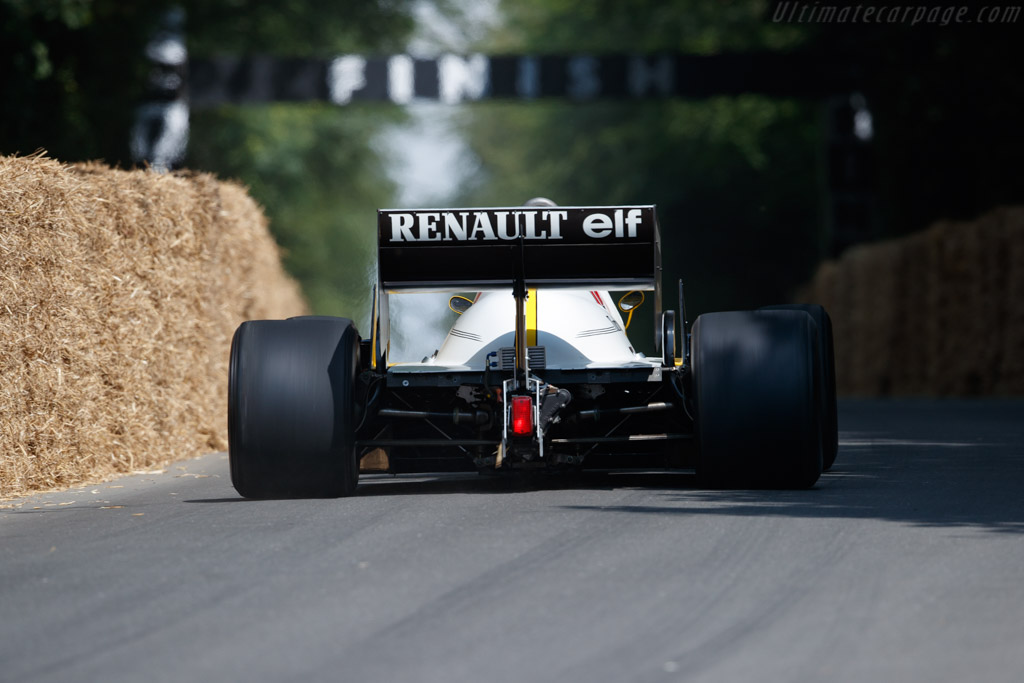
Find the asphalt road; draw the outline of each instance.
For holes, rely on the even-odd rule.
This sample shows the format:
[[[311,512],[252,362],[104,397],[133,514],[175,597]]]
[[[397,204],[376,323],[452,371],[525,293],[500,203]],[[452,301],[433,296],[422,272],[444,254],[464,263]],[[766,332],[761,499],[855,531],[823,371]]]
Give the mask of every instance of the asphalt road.
[[[0,681],[587,681],[1020,681],[1024,669],[1024,401],[898,401],[841,403],[841,452],[834,470],[807,492],[711,492],[697,489],[690,474],[597,474],[509,490],[480,476],[367,478],[355,498],[329,501],[242,501],[231,488],[223,453],[178,464],[164,472],[18,501],[0,514]]]

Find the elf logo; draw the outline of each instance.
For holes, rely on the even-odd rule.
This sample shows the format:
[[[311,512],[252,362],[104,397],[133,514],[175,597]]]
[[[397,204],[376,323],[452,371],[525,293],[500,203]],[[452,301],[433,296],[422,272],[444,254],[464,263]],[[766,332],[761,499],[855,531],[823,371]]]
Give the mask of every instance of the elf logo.
[[[615,209],[611,218],[604,213],[593,213],[584,219],[582,225],[584,233],[588,236],[594,238],[603,238],[613,234],[619,238],[626,237],[633,238],[637,237],[637,227],[642,221],[642,212],[639,208],[629,209],[623,219],[624,209]]]
[[[591,239],[601,239],[613,236],[617,238],[636,238],[644,217],[642,208],[606,208],[600,209],[513,209],[409,211],[395,211],[381,212],[381,236],[388,235],[390,243],[414,242],[490,242],[518,240],[564,240],[566,235],[580,239],[580,233]]]

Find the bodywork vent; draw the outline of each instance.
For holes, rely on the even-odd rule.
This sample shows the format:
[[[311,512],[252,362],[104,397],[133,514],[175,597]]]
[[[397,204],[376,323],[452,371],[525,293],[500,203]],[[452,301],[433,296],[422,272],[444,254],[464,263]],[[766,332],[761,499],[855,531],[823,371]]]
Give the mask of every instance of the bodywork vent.
[[[527,351],[529,369],[544,369],[546,366],[546,348],[543,346],[530,346]],[[515,370],[515,351],[514,347],[503,347],[498,350],[498,368],[501,370]]]
[[[515,370],[515,351],[514,347],[503,347],[498,349],[498,366],[500,370]]]

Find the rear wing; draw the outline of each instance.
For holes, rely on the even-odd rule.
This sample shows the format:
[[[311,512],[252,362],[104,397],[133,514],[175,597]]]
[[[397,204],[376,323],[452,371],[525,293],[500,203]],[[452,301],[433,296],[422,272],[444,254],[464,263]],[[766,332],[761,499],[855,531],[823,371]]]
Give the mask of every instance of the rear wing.
[[[378,262],[381,287],[388,292],[505,289],[518,282],[530,288],[660,289],[660,237],[654,205],[635,206],[463,208],[448,209],[378,210]]]
[[[472,291],[510,289],[520,303],[528,288],[567,288],[654,291],[655,321],[661,318],[661,258],[659,229],[654,205],[629,206],[462,208],[446,209],[378,210],[378,284],[374,291],[372,315],[372,368],[386,367],[390,335],[389,294],[420,291]]]

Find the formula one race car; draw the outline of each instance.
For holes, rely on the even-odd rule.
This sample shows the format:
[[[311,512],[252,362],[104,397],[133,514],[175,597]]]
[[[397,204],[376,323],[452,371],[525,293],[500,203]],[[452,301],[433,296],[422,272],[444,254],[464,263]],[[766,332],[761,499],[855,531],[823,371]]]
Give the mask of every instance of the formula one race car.
[[[353,494],[362,467],[395,473],[465,471],[501,474],[591,468],[694,468],[702,485],[714,487],[804,488],[812,486],[835,459],[838,445],[831,322],[821,306],[794,305],[700,315],[687,334],[681,282],[678,286],[678,311],[662,310],[660,240],[655,206],[561,207],[540,198],[520,207],[476,209],[382,210],[378,212],[378,270],[369,335],[362,339],[350,319],[315,316],[243,323],[234,334],[230,358],[229,427],[231,479],[239,494],[249,498],[333,497]],[[449,299],[458,317],[440,348],[420,362],[389,363],[389,296],[412,291],[470,292]],[[657,358],[636,352],[625,330],[646,292],[653,293]],[[609,290],[626,291],[613,307]]]

